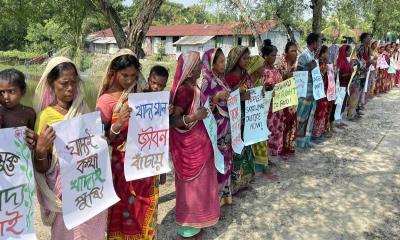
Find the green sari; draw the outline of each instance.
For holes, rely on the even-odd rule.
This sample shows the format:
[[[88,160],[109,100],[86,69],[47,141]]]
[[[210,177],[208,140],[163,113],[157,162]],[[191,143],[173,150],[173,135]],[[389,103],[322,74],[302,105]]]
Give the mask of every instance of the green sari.
[[[251,146],[245,146],[240,154],[233,153],[233,169],[231,177],[231,190],[233,195],[243,189],[247,188],[254,179],[255,173],[254,159],[255,160],[253,152]],[[242,90],[245,90],[254,87],[250,80],[250,77],[244,68],[240,77],[231,72],[236,67],[239,60],[246,51],[248,51],[248,48],[239,46],[232,49],[229,53],[227,61],[226,76],[226,80],[232,89],[237,89],[238,87]],[[244,100],[241,103],[241,118],[242,136],[245,118]]]

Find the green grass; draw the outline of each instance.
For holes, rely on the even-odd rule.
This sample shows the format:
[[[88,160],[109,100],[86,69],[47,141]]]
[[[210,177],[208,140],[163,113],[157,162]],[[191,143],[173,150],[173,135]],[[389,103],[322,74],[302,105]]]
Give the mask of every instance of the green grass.
[[[108,63],[109,58],[103,57],[98,56],[93,62],[93,66],[82,75],[84,82],[84,87],[85,99],[91,110],[95,110],[96,101],[99,88],[102,79]],[[157,61],[150,59],[141,60],[142,68],[142,73],[147,80],[150,70],[154,65],[161,65],[167,68],[169,72],[169,78],[166,90],[170,90],[173,81],[173,77],[176,69],[176,62],[174,58],[166,58],[166,61]],[[21,103],[28,106],[32,106],[32,102],[35,91],[36,86],[40,78],[45,66],[41,65],[32,65],[29,72],[31,80],[27,81],[27,91]],[[7,68],[15,68],[21,71],[26,74],[26,69],[24,65],[8,65],[0,62],[0,71]]]

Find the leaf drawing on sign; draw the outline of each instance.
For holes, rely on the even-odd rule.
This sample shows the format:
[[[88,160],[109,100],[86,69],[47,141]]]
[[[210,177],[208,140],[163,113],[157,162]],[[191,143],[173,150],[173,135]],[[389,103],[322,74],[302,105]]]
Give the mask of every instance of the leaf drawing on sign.
[[[28,198],[24,203],[26,208],[27,208],[26,219],[27,228],[29,229],[32,227],[31,224],[33,220],[33,203],[34,189],[30,187],[30,183],[34,182],[33,181],[33,171],[30,167],[29,169],[29,164],[31,161],[31,155],[30,151],[26,142],[21,140],[22,139],[18,138],[14,142],[17,149],[17,153],[22,161],[19,166],[20,166],[20,169],[24,174],[27,180],[27,184],[24,185],[23,192],[27,192]]]

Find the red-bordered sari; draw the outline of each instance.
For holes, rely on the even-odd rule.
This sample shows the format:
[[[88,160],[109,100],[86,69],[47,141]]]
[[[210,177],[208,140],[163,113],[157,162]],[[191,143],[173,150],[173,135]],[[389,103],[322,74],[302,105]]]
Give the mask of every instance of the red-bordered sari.
[[[118,136],[110,144],[112,149],[111,158],[111,164],[113,176],[113,181],[116,193],[121,200],[110,208],[108,212],[108,234],[107,238],[110,240],[126,240],[157,239],[157,211],[159,190],[158,187],[158,177],[151,177],[127,182],[125,179],[124,170],[125,152],[128,129],[128,122],[126,122]],[[141,92],[145,87],[145,81],[141,74],[136,82],[128,89],[124,91],[118,100],[110,94],[105,93],[112,84],[112,80],[108,78],[110,69],[110,65],[106,73],[97,103],[97,109],[100,110],[103,123],[108,126],[116,122],[119,117],[122,106],[127,104],[127,97],[130,92]],[[129,50],[122,48],[110,62],[123,55],[135,55]]]

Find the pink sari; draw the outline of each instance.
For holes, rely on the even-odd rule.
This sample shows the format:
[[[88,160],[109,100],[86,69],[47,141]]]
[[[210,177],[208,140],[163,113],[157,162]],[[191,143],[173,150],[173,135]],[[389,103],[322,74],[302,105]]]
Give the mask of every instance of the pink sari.
[[[176,203],[176,222],[178,226],[186,226],[196,228],[202,228],[211,226],[217,223],[219,218],[220,213],[217,182],[217,175],[214,163],[213,149],[204,125],[202,121],[198,121],[188,125],[185,129],[170,128],[170,149],[175,169]],[[190,52],[179,57],[178,64],[173,83],[170,102],[176,106],[183,108],[185,114],[191,114],[204,103],[205,97],[197,86],[192,92],[183,84],[200,60],[198,52]]]

